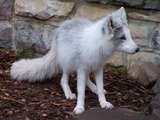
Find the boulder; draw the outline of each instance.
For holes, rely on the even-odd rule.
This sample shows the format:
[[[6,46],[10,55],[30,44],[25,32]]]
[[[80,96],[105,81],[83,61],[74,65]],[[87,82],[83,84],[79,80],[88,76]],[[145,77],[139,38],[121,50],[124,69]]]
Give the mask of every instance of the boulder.
[[[28,48],[35,53],[39,53],[43,54],[47,52],[50,49],[52,40],[54,40],[55,34],[55,29],[48,25],[40,25],[35,23],[25,22],[18,22],[14,24],[14,40],[15,44],[14,48],[19,49],[24,49]]]
[[[114,4],[126,6],[139,8],[143,9],[141,8],[146,9],[151,9],[160,10],[160,1],[158,0],[87,0],[85,1],[92,2],[97,2],[105,4],[109,3]]]
[[[159,16],[157,15],[158,16],[154,15],[149,15],[151,16],[147,15],[146,15],[134,12],[130,12],[132,13],[128,13],[128,17],[133,19],[147,21],[156,22],[160,22]]]
[[[156,94],[160,92],[160,78],[159,78],[156,83],[152,88],[152,89],[154,92]]]
[[[104,4],[110,3],[108,2],[111,0],[85,0],[88,2],[98,2]]]
[[[129,68],[128,73],[129,75],[135,79],[145,87],[151,87],[155,84],[156,80],[158,80],[160,77],[160,68],[158,67],[154,64],[150,62],[138,62],[134,64]]]
[[[12,15],[13,1],[15,0],[0,0],[0,20],[4,20],[11,19]]]
[[[95,21],[107,15],[113,11],[117,10],[116,9],[116,8],[111,6],[107,6],[106,8],[98,6],[94,5],[96,6],[86,5],[88,4],[80,6],[75,15],[74,14],[74,18],[81,18],[88,19],[94,21]]]
[[[158,117],[159,119],[160,120],[160,108],[158,109],[154,109],[152,112],[152,114]],[[159,102],[160,102],[160,101],[159,100]]]
[[[15,7],[14,5],[15,10],[15,14],[22,16],[26,16],[42,19],[46,20],[54,16],[54,17],[58,18],[67,17],[72,10],[73,10],[74,6],[74,2],[62,2],[58,0],[53,0],[55,1],[51,0],[15,0]]]
[[[152,114],[155,115],[160,119],[160,92],[157,94],[156,95],[154,98],[153,97],[150,104],[149,105],[150,109],[152,110]]]
[[[122,53],[120,52],[116,52],[110,56],[109,59],[108,58],[106,63],[113,66],[118,66],[116,67],[121,66],[123,66],[122,55]]]
[[[10,24],[6,24],[2,23],[4,24],[0,24],[0,47],[7,48],[5,49],[10,49],[11,51],[12,47],[12,43],[11,45],[12,41],[12,29]]]
[[[154,98],[153,97],[150,104],[149,105],[150,108],[153,112],[153,109],[160,109],[160,93],[156,94],[156,96]]]
[[[108,110],[100,108],[93,108],[89,110],[88,110],[83,113],[79,115],[75,115],[71,114],[73,118],[73,120],[158,120],[158,118],[154,116],[150,115],[147,116],[141,113],[136,112],[129,109],[121,108],[115,108],[111,110]]]
[[[141,51],[135,54],[127,54],[127,58],[126,56],[128,62],[127,65],[128,69],[129,68],[134,64],[136,64],[140,62],[141,61],[151,62],[157,64],[155,65],[159,64],[159,59],[160,59],[159,55],[154,53],[153,50],[148,50],[148,52]]]
[[[132,38],[136,43],[137,44],[141,46],[147,46],[148,44],[148,38],[147,40],[148,34],[148,29],[150,26],[142,24],[141,25],[139,24],[129,24],[129,26],[131,33]],[[129,12],[128,14],[130,14]]]
[[[133,1],[129,0],[112,0],[112,1],[114,4],[123,5],[135,7],[141,7],[143,3],[144,0],[131,0]]]
[[[153,31],[152,40],[153,47],[156,49],[160,49],[160,29],[157,29]]]

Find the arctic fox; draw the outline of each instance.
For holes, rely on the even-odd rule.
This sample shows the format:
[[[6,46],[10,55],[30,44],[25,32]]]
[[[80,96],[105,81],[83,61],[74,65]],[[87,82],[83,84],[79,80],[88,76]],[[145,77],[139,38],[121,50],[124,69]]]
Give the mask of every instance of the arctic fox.
[[[115,50],[122,51],[128,53],[133,54],[139,51],[138,47],[133,41],[131,37],[127,22],[125,9],[122,6],[120,9],[99,20],[96,22],[92,22],[88,20],[80,19],[75,19],[69,20],[63,23],[59,28],[56,35],[51,48],[49,52],[44,56],[40,58],[32,59],[23,59],[16,62],[12,64],[11,71],[11,78],[19,80],[26,80],[30,82],[41,81],[45,80],[46,78],[50,78],[60,70],[63,72],[61,80],[61,85],[63,89],[66,99],[74,99],[76,98],[75,94],[71,92],[68,82],[69,75],[73,72],[77,72],[77,89],[78,95],[77,100],[77,104],[74,110],[74,114],[81,114],[85,110],[84,106],[85,92],[86,84],[90,88],[92,92],[97,93],[100,105],[102,108],[111,109],[113,108],[113,105],[109,102],[106,101],[105,94],[106,91],[103,88],[103,67],[105,64],[106,60]],[[90,72],[94,73],[95,77],[96,85],[90,81],[89,76]]]

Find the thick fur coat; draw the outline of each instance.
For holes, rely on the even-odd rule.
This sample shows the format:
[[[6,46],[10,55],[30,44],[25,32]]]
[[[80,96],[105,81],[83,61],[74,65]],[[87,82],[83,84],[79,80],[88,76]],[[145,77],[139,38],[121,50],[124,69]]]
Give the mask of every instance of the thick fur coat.
[[[64,73],[63,74],[61,80],[61,85],[67,99],[74,99],[76,98],[75,94],[71,92],[68,82],[69,75],[73,72],[77,72],[77,89],[78,95],[77,100],[77,104],[74,110],[75,113],[78,114],[82,113],[84,111],[84,107],[85,89],[86,85],[95,93],[98,95],[99,102],[101,107],[108,109],[114,108],[112,104],[106,101],[105,95],[104,95],[106,91],[103,88],[103,67],[105,64],[108,57],[116,50],[132,54],[138,52],[139,50],[138,46],[134,43],[131,37],[126,17],[126,13],[123,7],[118,10],[101,19],[96,22],[92,22],[88,20],[81,19],[77,19],[69,20],[63,23],[59,28],[55,37],[55,39],[52,44],[52,47],[48,53],[44,56],[40,58],[32,59],[23,59],[16,62],[12,64],[11,71],[11,75],[13,79],[20,80],[26,80],[30,82],[41,81],[45,80],[46,78],[50,78],[56,73],[60,70]],[[89,75],[91,72],[95,74],[96,85],[91,82],[89,78]]]

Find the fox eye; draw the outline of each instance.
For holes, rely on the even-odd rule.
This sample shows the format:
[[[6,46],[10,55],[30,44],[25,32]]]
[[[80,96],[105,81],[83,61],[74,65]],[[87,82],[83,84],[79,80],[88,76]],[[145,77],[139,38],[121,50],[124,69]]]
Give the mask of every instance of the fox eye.
[[[126,38],[127,37],[123,36],[119,38],[122,40],[126,40]]]

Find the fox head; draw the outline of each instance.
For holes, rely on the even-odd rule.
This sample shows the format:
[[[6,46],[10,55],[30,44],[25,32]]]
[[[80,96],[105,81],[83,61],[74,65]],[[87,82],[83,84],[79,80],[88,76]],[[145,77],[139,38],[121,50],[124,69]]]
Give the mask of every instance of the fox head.
[[[115,46],[116,50],[121,51],[128,53],[133,54],[139,51],[140,50],[139,48],[134,42],[131,37],[130,31],[128,26],[126,14],[125,10],[122,6],[120,9],[115,12],[114,12],[109,15],[105,26],[108,26],[105,28],[109,29],[107,30],[109,35],[113,37],[111,39]]]

